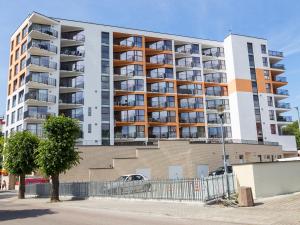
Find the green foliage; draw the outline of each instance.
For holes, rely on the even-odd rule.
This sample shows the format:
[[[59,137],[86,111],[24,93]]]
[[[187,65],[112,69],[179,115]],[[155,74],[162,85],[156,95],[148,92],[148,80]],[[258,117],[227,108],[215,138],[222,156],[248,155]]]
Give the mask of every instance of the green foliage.
[[[300,149],[300,134],[298,126],[298,122],[296,121],[291,124],[290,124],[283,128],[283,130],[282,130],[284,135],[294,135],[296,138],[297,148]]]
[[[0,136],[0,169],[2,169],[3,154],[4,144],[4,137],[2,136]]]
[[[38,137],[28,131],[23,131],[21,132],[17,132],[13,134],[7,139],[6,144],[4,148],[4,166],[6,170],[10,173],[16,175],[27,174],[32,172],[36,167],[35,160],[36,150],[38,146],[39,142]]]
[[[51,116],[45,121],[44,126],[44,132],[46,139],[41,141],[38,148],[38,152],[36,161],[40,169],[45,175],[50,176],[57,174],[62,173],[71,168],[79,163],[80,158],[79,153],[75,148],[75,142],[79,134],[80,130],[79,123],[74,119],[63,116],[56,116],[58,117]]]

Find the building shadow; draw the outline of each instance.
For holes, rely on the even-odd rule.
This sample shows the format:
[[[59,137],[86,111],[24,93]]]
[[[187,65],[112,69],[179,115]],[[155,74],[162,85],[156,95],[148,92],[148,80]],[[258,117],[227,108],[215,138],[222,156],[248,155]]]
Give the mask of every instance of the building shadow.
[[[31,218],[38,217],[50,214],[54,214],[54,212],[49,209],[27,209],[23,210],[0,210],[0,222],[3,221],[5,221],[19,219]]]

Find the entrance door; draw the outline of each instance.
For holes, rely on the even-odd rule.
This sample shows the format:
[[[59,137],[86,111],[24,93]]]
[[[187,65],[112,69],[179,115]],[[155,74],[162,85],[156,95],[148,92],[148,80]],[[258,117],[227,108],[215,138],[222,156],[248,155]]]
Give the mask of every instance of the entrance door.
[[[169,179],[182,179],[183,177],[183,171],[181,166],[169,166]]]

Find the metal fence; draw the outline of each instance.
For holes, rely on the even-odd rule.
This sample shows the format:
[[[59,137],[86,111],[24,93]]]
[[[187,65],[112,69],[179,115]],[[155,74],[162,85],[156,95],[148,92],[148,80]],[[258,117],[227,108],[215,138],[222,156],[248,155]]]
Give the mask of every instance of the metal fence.
[[[227,187],[231,193],[235,193],[234,174],[228,174],[229,184],[228,188],[227,184],[225,175],[205,177],[206,178],[167,180],[150,180],[144,181],[122,182],[117,181],[101,182],[82,182],[60,183],[60,189],[59,191],[61,196],[68,196],[76,198],[101,197],[129,198],[146,199],[182,200],[193,201],[206,201],[224,197],[227,192]],[[38,197],[49,197],[50,193],[50,183],[44,184],[34,184],[26,185],[26,194]]]

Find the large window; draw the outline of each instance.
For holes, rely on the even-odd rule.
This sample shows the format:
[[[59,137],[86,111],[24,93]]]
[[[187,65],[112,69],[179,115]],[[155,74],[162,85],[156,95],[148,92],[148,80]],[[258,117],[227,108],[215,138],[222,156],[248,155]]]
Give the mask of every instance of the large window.
[[[109,46],[102,45],[101,50],[102,58],[105,59],[109,59]]]
[[[110,103],[110,95],[109,91],[102,91],[102,99],[101,97],[102,101],[102,105],[109,105]]]
[[[101,66],[102,74],[110,74],[110,68],[109,61],[103,60],[101,62]]]
[[[101,35],[101,43],[104,44],[109,45],[109,33],[107,32],[102,32]]]
[[[102,121],[110,121],[110,108],[108,107],[102,107],[101,112]]]

